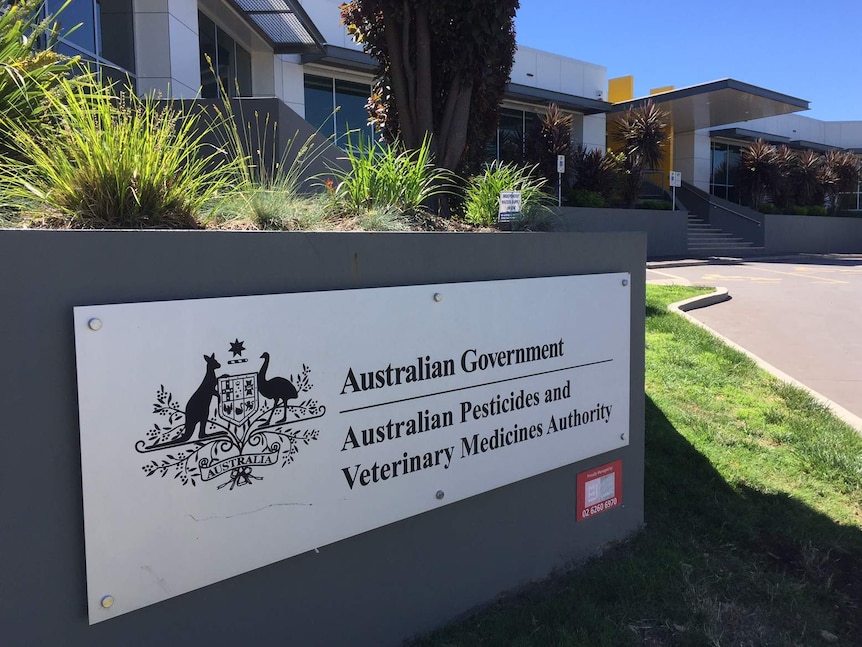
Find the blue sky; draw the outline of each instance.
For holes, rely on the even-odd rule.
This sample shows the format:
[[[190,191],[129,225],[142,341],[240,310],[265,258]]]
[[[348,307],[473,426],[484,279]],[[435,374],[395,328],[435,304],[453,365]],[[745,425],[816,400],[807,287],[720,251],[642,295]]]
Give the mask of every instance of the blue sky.
[[[811,110],[801,114],[826,120],[862,120],[862,2],[858,0],[760,0],[709,2],[702,0],[667,0],[655,4],[630,0],[611,2],[600,0],[522,0],[515,22],[519,44],[606,66],[609,78],[631,74],[635,76],[635,96],[647,95],[650,88],[671,85],[678,88],[725,78],[731,78],[810,101]]]

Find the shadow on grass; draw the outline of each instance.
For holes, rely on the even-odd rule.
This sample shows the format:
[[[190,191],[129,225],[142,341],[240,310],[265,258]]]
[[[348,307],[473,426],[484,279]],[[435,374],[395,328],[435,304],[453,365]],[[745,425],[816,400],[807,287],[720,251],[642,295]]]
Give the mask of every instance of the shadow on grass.
[[[862,533],[858,528],[842,525],[784,493],[765,493],[742,484],[730,485],[703,454],[697,451],[678,431],[648,396],[646,402],[646,452],[645,515],[647,531],[642,539],[648,543],[670,540],[685,554],[677,583],[682,587],[684,603],[692,613],[703,616],[703,638],[727,644],[807,644],[829,634],[839,638],[835,644],[862,645]]]
[[[646,305],[645,313],[647,318],[654,317],[662,316],[667,314],[667,310],[660,308],[654,306],[650,304]]]
[[[764,493],[743,485],[732,485],[678,431],[648,396],[646,400],[646,441],[645,530],[631,540],[613,546],[600,557],[563,575],[553,577],[503,599],[481,613],[410,644],[435,647],[502,645],[517,647],[652,645],[861,645],[862,633],[862,531],[841,524],[782,493]]]

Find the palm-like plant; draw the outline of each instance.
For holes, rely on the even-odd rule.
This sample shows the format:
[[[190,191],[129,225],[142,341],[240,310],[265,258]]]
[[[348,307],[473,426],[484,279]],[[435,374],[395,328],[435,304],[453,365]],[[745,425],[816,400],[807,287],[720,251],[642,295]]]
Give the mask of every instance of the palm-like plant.
[[[639,188],[645,172],[657,168],[664,158],[665,149],[669,139],[669,114],[649,100],[638,106],[629,108],[615,124],[615,134],[622,143],[632,184]],[[631,191],[629,198],[630,203],[637,199],[637,191]]]
[[[838,208],[838,194],[854,189],[860,178],[860,161],[854,154],[848,151],[841,151],[831,150],[825,156],[823,160],[821,175],[823,179],[825,192],[828,199],[827,207],[834,211]]]
[[[793,187],[791,182],[792,174],[797,165],[798,153],[785,145],[780,145],[775,150],[775,161],[778,171],[778,177],[775,184],[772,188],[772,200],[776,207],[782,208],[786,208],[790,206],[792,202],[793,192]]]
[[[790,182],[793,188],[793,193],[796,204],[804,206],[822,205],[824,198],[823,189],[818,178],[823,159],[821,155],[811,150],[804,150],[797,155],[795,164],[790,173]]]
[[[757,140],[742,150],[740,158],[740,183],[747,195],[750,203],[754,208],[758,208],[763,204],[773,195],[781,180],[781,172],[778,160],[776,146],[767,143],[761,139]]]
[[[559,108],[556,104],[551,103],[540,117],[535,131],[535,136],[527,139],[531,143],[527,158],[530,164],[538,165],[539,171],[548,182],[549,186],[557,184],[557,155],[563,155],[569,158],[571,149],[571,136],[573,117]]]

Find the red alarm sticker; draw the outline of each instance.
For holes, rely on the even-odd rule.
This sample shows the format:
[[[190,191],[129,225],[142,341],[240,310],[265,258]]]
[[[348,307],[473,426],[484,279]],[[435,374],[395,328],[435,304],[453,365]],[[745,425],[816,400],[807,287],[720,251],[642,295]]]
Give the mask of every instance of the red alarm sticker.
[[[577,504],[578,508],[577,521],[581,521],[621,505],[622,501],[622,460],[617,460],[610,463],[579,473],[577,477]]]

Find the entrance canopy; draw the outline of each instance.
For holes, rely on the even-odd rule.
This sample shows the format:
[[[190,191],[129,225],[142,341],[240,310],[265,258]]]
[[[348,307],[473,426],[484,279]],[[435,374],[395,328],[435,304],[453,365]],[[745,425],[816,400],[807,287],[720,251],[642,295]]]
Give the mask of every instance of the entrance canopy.
[[[271,46],[276,54],[315,52],[322,51],[325,40],[297,0],[227,0]]]
[[[686,132],[801,111],[809,108],[808,101],[731,79],[724,79],[712,82],[660,93],[614,104],[611,110],[612,114],[623,112],[630,107],[639,105],[649,99],[670,113],[671,123],[676,133]]]

